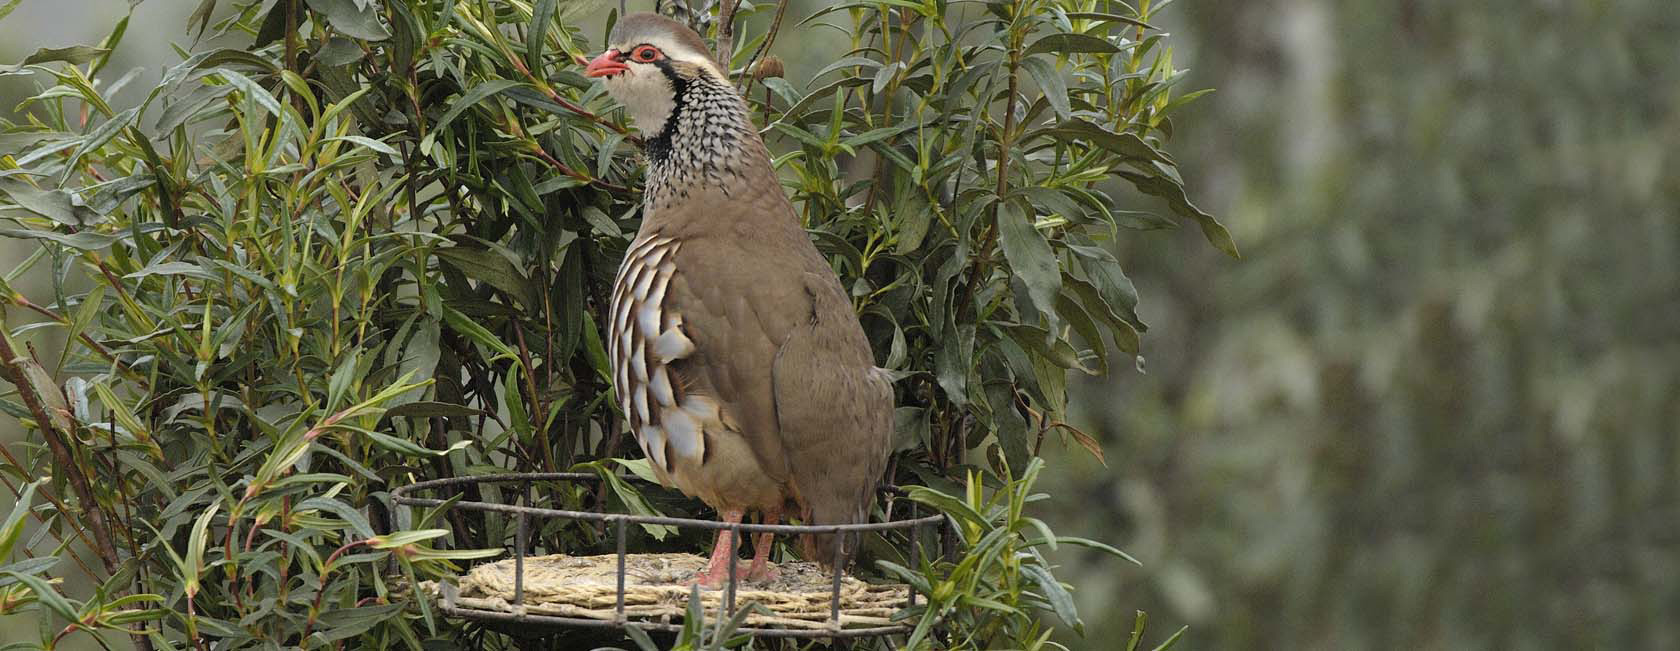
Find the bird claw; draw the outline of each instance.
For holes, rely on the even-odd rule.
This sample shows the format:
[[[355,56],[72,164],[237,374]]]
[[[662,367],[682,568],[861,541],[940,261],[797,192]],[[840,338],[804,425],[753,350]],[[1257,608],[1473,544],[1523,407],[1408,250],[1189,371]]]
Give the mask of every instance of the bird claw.
[[[750,568],[746,576],[747,582],[764,583],[774,581],[780,577],[780,573],[776,568],[765,566],[761,566],[756,568]]]
[[[773,581],[780,577],[780,573],[776,568],[768,566],[751,567],[745,563],[738,563],[736,567],[737,572],[736,577],[737,583],[761,583]],[[697,571],[689,584],[710,590],[723,588],[729,581],[727,565],[712,572],[713,568],[705,568]]]
[[[723,588],[729,582],[729,572],[727,566],[712,566],[696,571],[690,585],[697,585],[702,588],[710,590]],[[737,564],[736,571],[736,579],[739,584],[748,581],[749,570],[741,564]]]

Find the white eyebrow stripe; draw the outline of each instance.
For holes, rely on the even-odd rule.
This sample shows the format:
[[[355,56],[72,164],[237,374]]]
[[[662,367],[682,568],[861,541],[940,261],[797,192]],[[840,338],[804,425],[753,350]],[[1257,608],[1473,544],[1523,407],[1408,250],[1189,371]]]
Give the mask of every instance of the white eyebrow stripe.
[[[660,35],[650,35],[624,43],[616,48],[627,56],[637,47],[644,45],[652,45],[664,53],[667,58],[674,59],[701,65],[718,78],[728,78],[722,72],[711,55],[703,52],[696,52],[687,46]],[[632,58],[628,58],[629,62],[637,62]]]

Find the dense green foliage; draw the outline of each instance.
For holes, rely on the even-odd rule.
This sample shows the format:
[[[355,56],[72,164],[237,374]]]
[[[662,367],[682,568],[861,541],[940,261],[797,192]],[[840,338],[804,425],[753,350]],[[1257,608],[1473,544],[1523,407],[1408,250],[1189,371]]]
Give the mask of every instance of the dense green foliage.
[[[249,47],[185,53],[138,106],[111,106],[107,52],[126,36],[123,21],[102,46],[42,51],[0,74],[40,73],[48,81],[5,129],[10,149],[0,161],[6,236],[37,248],[5,281],[45,272],[50,290],[0,289],[12,315],[6,366],[20,393],[0,406],[35,430],[0,467],[6,484],[24,495],[0,533],[0,612],[39,610],[41,647],[87,631],[102,636],[145,630],[138,643],[174,648],[207,637],[231,647],[355,643],[382,648],[437,638],[476,648],[506,643],[491,630],[438,620],[412,587],[465,559],[503,552],[513,533],[505,518],[393,510],[389,489],[415,479],[508,470],[624,472],[612,459],[631,452],[612,409],[598,319],[612,275],[637,223],[639,169],[632,140],[610,102],[571,62],[591,49],[573,6],[555,2],[291,0],[222,7],[207,0],[190,29],[249,41]],[[1065,423],[1068,371],[1099,373],[1138,349],[1137,296],[1109,246],[1126,230],[1171,227],[1175,221],[1121,204],[1112,192],[1134,187],[1234,256],[1226,230],[1187,200],[1174,160],[1162,151],[1179,74],[1148,9],[1115,2],[923,3],[879,1],[832,8],[739,37],[731,62],[743,71],[773,34],[828,30],[850,41],[808,85],[742,74],[800,214],[848,284],[883,365],[899,375],[900,433],[891,480],[920,486],[911,498],[951,511],[961,530],[959,557],[912,568],[902,540],[872,541],[879,566],[931,589],[916,644],[1044,646],[1056,620],[1080,628],[1071,597],[1038,549],[1076,543],[1121,554],[1099,543],[1058,535],[1024,512],[1043,440],[1061,438],[1101,455],[1091,439]],[[545,485],[539,499],[555,507],[695,511],[681,496],[613,480],[611,492]],[[594,529],[548,522],[534,535],[538,549],[590,552],[604,543]],[[80,572],[100,583],[94,595],[72,601],[45,578]],[[52,330],[71,342],[56,360],[29,353],[28,338]],[[697,549],[701,541],[646,534],[636,549]],[[26,520],[40,533],[16,545]]]
[[[1218,208],[1246,248],[1239,266],[1184,246],[1125,243],[1152,325],[1149,373],[1074,388],[1074,402],[1119,471],[1111,474],[1049,473],[1044,487],[1058,497],[1085,496],[1078,508],[1042,515],[1060,527],[1092,534],[1107,526],[1146,566],[1122,579],[1084,581],[1081,605],[1145,603],[1155,624],[1189,625],[1186,648],[1451,649],[1659,649],[1680,646],[1680,436],[1680,338],[1676,338],[1680,249],[1680,5],[1664,0],[1597,2],[1281,1],[1175,4],[1169,27],[1195,63],[1188,83],[1220,90],[1187,110],[1175,149],[1205,202]],[[1107,621],[1081,645],[1094,651],[1123,630]],[[1218,273],[1214,292],[1177,291]]]

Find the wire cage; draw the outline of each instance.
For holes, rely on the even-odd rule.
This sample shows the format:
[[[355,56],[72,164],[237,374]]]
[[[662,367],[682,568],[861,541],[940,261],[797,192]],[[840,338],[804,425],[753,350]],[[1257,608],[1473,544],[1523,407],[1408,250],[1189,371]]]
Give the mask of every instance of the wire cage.
[[[626,603],[627,527],[631,525],[662,525],[681,529],[730,530],[731,562],[720,602],[722,617],[735,617],[740,580],[736,575],[741,534],[861,534],[871,532],[903,531],[908,535],[912,566],[920,565],[922,529],[944,524],[944,515],[921,515],[919,506],[911,500],[909,517],[892,520],[890,507],[885,521],[846,525],[806,525],[731,523],[699,519],[554,509],[531,506],[532,485],[537,482],[598,482],[602,479],[593,473],[508,473],[421,481],[392,490],[393,502],[406,507],[432,507],[447,504],[447,508],[506,514],[516,519],[510,611],[463,605],[456,585],[438,584],[438,606],[443,615],[492,623],[536,624],[549,627],[622,628],[632,625],[646,631],[680,632],[683,624],[628,615]],[[527,563],[532,518],[589,522],[612,528],[616,552],[614,608],[610,617],[590,617],[532,613],[527,611]],[[812,638],[849,639],[908,633],[912,624],[847,625],[842,616],[842,586],[845,545],[835,545],[834,569],[829,584],[827,620],[818,626],[796,628],[760,625],[743,625],[736,632],[767,638]],[[411,492],[465,487],[480,484],[519,484],[518,504],[416,497]],[[919,595],[913,585],[905,585],[906,605],[915,606]],[[894,486],[881,486],[881,492],[898,495],[904,491]]]

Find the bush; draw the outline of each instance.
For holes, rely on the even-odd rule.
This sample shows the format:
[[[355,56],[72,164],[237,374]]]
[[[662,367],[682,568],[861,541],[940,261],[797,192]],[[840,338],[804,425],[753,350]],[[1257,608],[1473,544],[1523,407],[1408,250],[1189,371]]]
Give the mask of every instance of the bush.
[[[138,107],[110,106],[104,68],[128,21],[99,46],[44,50],[0,73],[45,72],[52,81],[4,131],[21,149],[0,159],[0,193],[9,198],[2,235],[37,247],[6,283],[33,269],[51,277],[50,297],[0,287],[35,322],[9,328],[3,354],[19,399],[0,401],[34,436],[0,467],[20,501],[0,534],[0,612],[40,611],[42,647],[82,630],[101,637],[133,633],[137,646],[324,647],[337,643],[417,648],[434,637],[479,647],[507,643],[487,630],[438,619],[409,586],[508,545],[513,532],[504,519],[428,512],[407,519],[391,508],[389,489],[419,478],[586,467],[617,473],[609,460],[631,452],[613,412],[598,319],[618,261],[636,227],[640,171],[633,140],[608,99],[571,62],[591,49],[568,7],[555,2],[288,0],[232,7],[221,20],[211,0],[194,15],[192,30],[250,36],[250,48],[195,52],[173,67]],[[1070,599],[1035,548],[1059,539],[1020,510],[1030,497],[1006,468],[1040,468],[1033,458],[1050,434],[1102,452],[1064,419],[1067,371],[1106,372],[1115,353],[1138,354],[1137,295],[1105,243],[1125,229],[1171,228],[1173,220],[1120,205],[1123,186],[1160,198],[1167,211],[1197,224],[1216,247],[1236,253],[1222,226],[1190,204],[1164,143],[1171,111],[1195,94],[1172,96],[1171,49],[1140,10],[1116,2],[920,3],[879,0],[826,8],[795,26],[770,5],[741,10],[777,14],[769,31],[738,39],[731,64],[748,71],[778,33],[826,24],[845,33],[851,49],[803,85],[740,74],[801,216],[848,285],[883,366],[898,374],[899,436],[891,480],[927,486],[915,498],[958,514],[964,550],[991,553],[983,568],[965,561],[909,568],[900,540],[873,546],[889,572],[930,586],[955,585],[919,615],[963,644],[1043,644],[1052,632],[1036,612],[1079,628]],[[604,494],[553,486],[541,498],[560,508],[693,510],[680,496],[614,481]],[[593,529],[550,523],[535,535],[545,549],[599,548]],[[46,577],[80,572],[99,584],[87,600],[71,600]],[[52,329],[71,342],[55,361],[21,341]],[[649,536],[634,541],[642,549],[696,546]],[[27,520],[41,533],[18,545]],[[695,14],[715,29],[736,22]]]

